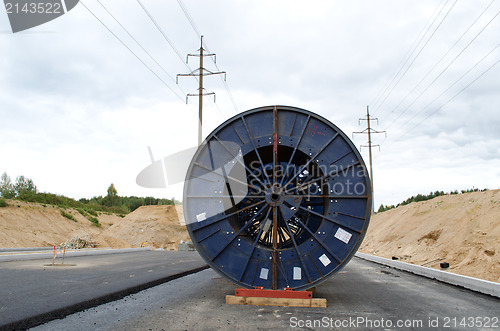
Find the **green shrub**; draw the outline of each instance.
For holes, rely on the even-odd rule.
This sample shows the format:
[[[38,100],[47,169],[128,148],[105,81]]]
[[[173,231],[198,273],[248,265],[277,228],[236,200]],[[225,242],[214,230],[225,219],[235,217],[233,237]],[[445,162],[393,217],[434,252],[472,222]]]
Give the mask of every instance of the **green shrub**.
[[[131,211],[130,210],[127,206],[123,205],[119,205],[121,206],[115,206],[112,211],[113,213],[118,214],[127,214]]]
[[[22,192],[18,197],[18,199],[23,201],[54,205],[65,208],[69,207],[74,208],[79,206],[79,202],[73,199],[63,196],[50,193],[37,193],[28,191],[26,192]]]
[[[0,195],[4,198],[10,199],[15,197],[16,194],[12,183],[10,177],[5,171],[1,176],[0,179]]]
[[[82,216],[87,217],[88,215],[88,214],[84,209],[80,208],[76,208],[76,209]]]
[[[89,214],[96,217],[98,216],[98,214],[95,210],[91,209],[86,209],[86,210],[88,213]]]
[[[60,210],[61,215],[75,222],[77,222],[77,221],[74,217],[74,216],[70,214],[65,212],[64,210]]]
[[[171,199],[148,197],[139,197],[133,196],[125,197],[119,196],[115,186],[111,184],[108,189],[106,196],[95,196],[91,198],[82,198],[78,200],[61,195],[51,193],[39,192],[32,179],[22,176],[17,177],[14,184],[8,175],[5,171],[0,177],[0,197],[4,199],[10,199],[15,198],[22,201],[38,203],[45,207],[50,206],[56,206],[61,209],[71,208],[76,210],[86,218],[89,214],[96,217],[102,213],[110,214],[116,214],[121,217],[144,205],[171,205],[179,202],[173,198]]]
[[[98,219],[97,218],[92,216],[88,216],[88,219],[91,223],[92,221],[92,224],[98,227],[101,227],[101,224],[100,224]]]
[[[8,205],[6,201],[2,198],[0,198],[0,207],[7,207]]]

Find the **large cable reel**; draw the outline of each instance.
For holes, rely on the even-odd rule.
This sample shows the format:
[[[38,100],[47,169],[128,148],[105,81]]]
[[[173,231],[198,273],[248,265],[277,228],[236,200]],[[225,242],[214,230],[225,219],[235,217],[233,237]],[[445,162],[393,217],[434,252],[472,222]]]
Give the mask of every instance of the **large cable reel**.
[[[303,109],[286,106],[268,106],[250,110],[237,115],[223,123],[210,134],[196,152],[188,169],[184,190],[184,215],[189,233],[196,248],[202,257],[214,270],[234,283],[246,288],[263,287],[267,289],[291,288],[301,290],[310,288],[324,281],[344,267],[357,251],[367,230],[371,212],[371,187],[366,167],[357,149],[342,131],[323,117]]]

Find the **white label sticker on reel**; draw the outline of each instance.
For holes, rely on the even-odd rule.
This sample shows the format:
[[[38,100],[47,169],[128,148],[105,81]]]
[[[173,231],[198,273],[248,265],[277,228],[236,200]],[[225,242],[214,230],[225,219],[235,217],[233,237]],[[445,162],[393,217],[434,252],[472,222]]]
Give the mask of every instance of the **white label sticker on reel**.
[[[261,268],[260,277],[262,279],[266,280],[268,279],[269,269],[265,268]]]
[[[206,212],[202,212],[204,213],[201,213],[197,215],[196,216],[198,222],[201,222],[205,220],[206,218]]]
[[[301,278],[301,268],[299,267],[294,267],[293,270],[293,280],[301,280],[302,276]]]
[[[319,259],[325,267],[329,265],[331,262],[331,260],[325,255],[327,254],[324,254],[320,256]]]
[[[339,228],[336,233],[334,237],[347,244],[348,244],[352,236],[352,234],[346,231],[341,228]]]

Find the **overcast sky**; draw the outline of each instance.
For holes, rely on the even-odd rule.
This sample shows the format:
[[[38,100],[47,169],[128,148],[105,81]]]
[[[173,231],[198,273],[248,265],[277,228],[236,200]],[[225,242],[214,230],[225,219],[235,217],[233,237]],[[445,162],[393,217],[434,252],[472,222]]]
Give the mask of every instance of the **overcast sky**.
[[[500,187],[500,65],[493,66],[500,58],[500,16],[500,1],[413,1],[409,0],[353,1],[222,1],[183,0],[199,32],[205,36],[206,46],[217,55],[218,68],[227,72],[227,80],[236,108],[219,77],[208,77],[205,87],[217,93],[217,107],[206,98],[204,136],[234,114],[256,107],[277,104],[301,107],[326,117],[349,135],[366,127],[358,126],[358,118],[365,116],[367,104],[380,122],[375,130],[387,130],[387,139],[382,133],[372,139],[382,147],[374,151],[375,205],[397,203],[414,194],[476,187],[496,189]],[[180,58],[199,49],[199,39],[177,1],[141,0],[176,48],[170,46],[135,0],[99,0],[161,65],[160,69],[95,0],[83,0],[84,4],[167,84],[161,82],[80,3],[66,15],[33,29],[13,34],[5,11],[0,11],[0,44],[2,49],[0,83],[0,172],[6,171],[12,178],[22,175],[32,178],[40,190],[77,198],[104,195],[110,183],[114,183],[120,195],[132,195],[182,198],[180,186],[159,190],[140,188],[135,181],[137,174],[150,163],[148,145],[157,159],[195,145],[197,140],[197,99],[185,104],[185,93],[196,93],[196,80],[181,77],[179,87],[169,78],[189,71]],[[366,144],[366,135],[354,136],[356,146]],[[208,62],[207,68],[215,70],[213,63]],[[367,164],[367,148],[362,153]],[[198,67],[194,60],[189,67]]]

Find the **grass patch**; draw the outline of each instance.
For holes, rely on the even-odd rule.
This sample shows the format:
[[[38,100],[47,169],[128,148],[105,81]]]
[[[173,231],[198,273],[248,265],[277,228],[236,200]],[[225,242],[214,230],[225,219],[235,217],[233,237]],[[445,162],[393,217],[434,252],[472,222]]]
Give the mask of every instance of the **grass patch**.
[[[63,210],[60,210],[61,215],[67,218],[68,219],[73,220],[71,221],[77,222],[77,221],[74,217],[74,216],[68,213]]]
[[[0,207],[7,207],[8,205],[6,201],[2,198],[0,198]]]
[[[100,224],[98,219],[97,218],[92,216],[89,216],[87,217],[90,222],[97,227],[101,227],[101,224]]]
[[[87,217],[89,215],[84,209],[80,208],[76,208],[76,209],[82,216]]]
[[[98,215],[98,214],[95,210],[91,209],[86,209],[86,213],[87,212],[91,215],[97,217]]]

